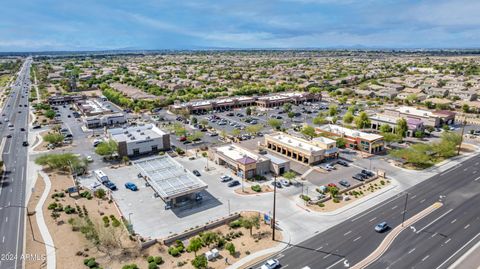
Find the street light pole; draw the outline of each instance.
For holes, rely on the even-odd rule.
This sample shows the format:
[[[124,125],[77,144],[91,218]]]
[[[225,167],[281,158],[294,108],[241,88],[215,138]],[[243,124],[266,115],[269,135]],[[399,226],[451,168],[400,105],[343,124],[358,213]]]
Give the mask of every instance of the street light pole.
[[[403,213],[402,220],[402,228],[404,225],[404,223],[406,212],[408,200],[408,194],[409,194],[407,191],[405,198],[406,196],[405,201]]]
[[[273,216],[271,226],[272,224],[272,239],[274,242],[275,238],[275,228],[276,206],[276,190],[277,186],[276,183],[277,183],[276,179],[276,175],[274,175],[274,189],[273,206]]]
[[[460,143],[458,147],[457,155],[461,154],[460,153],[461,147],[463,142],[464,130],[467,122],[466,121],[465,119],[463,122],[461,137]]]

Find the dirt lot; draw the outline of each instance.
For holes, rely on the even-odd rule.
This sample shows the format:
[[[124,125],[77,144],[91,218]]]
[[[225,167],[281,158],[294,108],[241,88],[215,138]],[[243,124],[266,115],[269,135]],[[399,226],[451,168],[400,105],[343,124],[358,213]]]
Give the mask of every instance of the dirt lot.
[[[139,249],[137,242],[130,238],[123,224],[115,228],[111,220],[109,228],[105,228],[102,218],[113,215],[117,220],[121,219],[113,203],[109,203],[107,199],[103,200],[95,197],[89,200],[74,193],[71,197],[67,194],[62,197],[52,198],[53,194],[62,192],[67,188],[73,186],[73,181],[69,176],[57,173],[49,173],[52,184],[52,189],[43,209],[47,225],[53,238],[57,251],[57,268],[84,268],[82,261],[86,258],[94,257],[102,268],[121,268],[125,265],[135,263],[141,268],[147,268],[148,264],[146,260],[147,256],[161,256],[165,262],[159,268],[193,268],[191,261],[194,257],[194,253],[183,251],[178,258],[168,254],[168,246],[157,243],[143,250]],[[209,261],[209,268],[226,268],[225,258],[229,258],[227,262],[232,263],[246,256],[250,253],[274,246],[277,242],[271,240],[271,230],[268,225],[261,223],[259,229],[252,228],[253,236],[250,235],[250,230],[243,228],[230,228],[227,224],[211,230],[221,237],[230,238],[236,249],[235,255],[231,255],[224,248],[218,248],[221,256],[214,261]],[[98,233],[101,243],[97,245],[93,244],[91,240],[87,240],[83,228],[75,232],[73,228],[85,223],[85,217],[80,217],[79,212],[85,212],[85,208],[88,213],[89,218]],[[59,212],[59,216],[56,221],[52,216],[53,211],[48,209],[49,205],[55,202],[61,203],[63,207],[69,205],[78,209],[75,214],[67,214],[65,210]],[[201,255],[213,247],[214,243],[209,247],[204,247],[198,251],[196,255]],[[254,212],[242,214],[247,217],[259,214]],[[183,240],[184,245],[188,246],[190,240]],[[279,232],[276,239],[281,241],[281,233]],[[232,233],[231,238],[228,233]],[[70,219],[74,219],[73,223]]]
[[[45,188],[45,184],[43,178],[39,176],[34,187],[34,191],[31,195],[30,199],[27,206],[28,210],[26,226],[26,253],[34,255],[38,257],[46,257],[46,249],[43,243],[43,239],[41,235],[39,230],[34,212],[35,212],[35,208]],[[25,269],[34,269],[41,268],[44,262],[45,261],[39,260],[26,260],[25,265]]]
[[[43,151],[48,150],[47,147],[47,146],[49,143],[43,140],[43,137],[49,133],[54,132],[50,130],[46,130],[42,132],[41,131],[40,135],[42,138],[42,142],[33,149],[33,151]],[[67,145],[59,144],[61,145],[54,147],[57,148],[61,148],[63,149],[72,147],[70,146],[72,145]]]
[[[342,195],[337,195],[340,197],[338,203],[336,203],[331,199],[323,203],[324,206],[322,207],[316,204],[309,204],[307,208],[320,212],[328,212],[333,211],[349,204],[353,203],[359,199],[369,195],[372,193],[376,192],[390,184],[390,181],[386,180],[382,178],[377,178],[379,179],[374,180],[359,187],[351,190],[344,194],[349,196],[350,200],[346,201],[342,201]],[[359,194],[354,195],[355,190]],[[384,185],[381,184],[381,181],[383,181]]]

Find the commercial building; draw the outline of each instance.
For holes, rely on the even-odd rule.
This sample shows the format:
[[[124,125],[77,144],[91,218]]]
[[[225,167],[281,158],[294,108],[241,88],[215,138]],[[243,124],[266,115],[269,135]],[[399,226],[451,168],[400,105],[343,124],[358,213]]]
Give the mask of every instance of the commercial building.
[[[400,118],[395,117],[383,114],[377,114],[375,115],[370,117],[371,127],[372,129],[379,130],[382,125],[388,125],[393,133],[395,132],[397,127],[397,123]],[[423,121],[419,119],[413,118],[406,118],[408,130],[406,135],[410,137],[416,135],[414,134],[418,131],[422,131],[423,132],[425,128]]]
[[[296,104],[304,102],[315,102],[321,100],[321,94],[314,94],[306,92],[289,92],[287,93],[282,93],[270,95],[269,96],[253,97],[244,96],[236,97],[222,98],[210,100],[193,101],[184,103],[171,105],[169,109],[175,112],[186,111],[191,114],[199,113],[217,109],[232,109],[251,106],[268,107],[273,107],[280,106],[286,103],[292,103]]]
[[[276,133],[274,134],[266,134],[264,137],[264,146],[266,149],[279,154],[288,158],[305,164],[312,165],[316,164],[328,159],[337,158],[338,156],[338,149],[336,146],[336,141],[328,138],[322,137],[317,138],[310,141],[283,133]]]
[[[385,149],[385,144],[383,136],[350,129],[336,125],[328,124],[316,128],[316,132],[325,134],[331,137],[342,138],[346,140],[346,147],[359,150],[365,152],[372,154],[383,152]]]
[[[180,206],[184,203],[187,203],[198,198],[198,193],[208,188],[206,183],[201,180],[168,155],[153,157],[139,160],[133,162],[134,166],[138,169],[142,177],[146,180],[159,196],[169,206],[173,207]]]
[[[256,176],[263,176],[271,172],[278,174],[282,174],[290,169],[289,161],[269,155],[264,155],[258,154],[234,144],[222,146],[209,149],[209,158],[215,163],[231,169],[234,174],[242,178],[252,178]]]
[[[84,100],[77,102],[76,101],[76,106],[81,113],[85,116],[91,116],[100,115],[104,114],[111,113],[111,109],[101,101],[94,99],[86,99],[88,100]]]
[[[85,126],[88,128],[97,128],[101,127],[110,126],[121,125],[127,123],[127,117],[122,113],[112,113],[114,114],[109,114],[101,116],[97,116],[85,117],[83,121],[84,121]]]
[[[59,105],[68,104],[85,100],[87,99],[87,96],[85,95],[66,95],[64,96],[50,96],[48,99],[48,103],[51,105]]]
[[[404,106],[396,108],[386,108],[383,113],[384,115],[395,118],[403,118],[408,119],[408,118],[421,120],[425,126],[440,127],[445,124],[450,124],[454,122],[455,118],[455,112],[441,110],[433,111],[425,110],[414,107]]]
[[[170,135],[164,132],[152,124],[145,124],[147,125],[109,129],[108,131],[109,137],[118,143],[118,152],[120,156],[133,156],[154,153],[161,151],[170,150]]]

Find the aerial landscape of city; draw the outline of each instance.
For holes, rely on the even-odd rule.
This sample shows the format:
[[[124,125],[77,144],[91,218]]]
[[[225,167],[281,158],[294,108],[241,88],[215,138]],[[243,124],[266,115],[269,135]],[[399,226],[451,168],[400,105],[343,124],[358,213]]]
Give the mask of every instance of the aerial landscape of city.
[[[218,1],[203,0],[167,1],[158,0],[135,1],[18,1],[2,4],[0,26],[0,269],[101,269],[180,268],[191,269],[272,269],[276,268],[313,269],[367,268],[480,269],[480,46],[480,4],[472,0],[379,1],[329,0]]]

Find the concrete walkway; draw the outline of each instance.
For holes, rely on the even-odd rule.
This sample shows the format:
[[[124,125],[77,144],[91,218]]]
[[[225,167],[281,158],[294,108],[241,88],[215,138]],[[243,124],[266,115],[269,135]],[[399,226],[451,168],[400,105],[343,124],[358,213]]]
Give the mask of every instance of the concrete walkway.
[[[56,255],[54,243],[44,219],[43,211],[42,209],[51,188],[51,182],[48,175],[42,171],[39,171],[39,173],[43,178],[45,182],[45,188],[43,193],[35,209],[36,213],[35,215],[38,226],[46,248],[47,269],[56,269]]]

